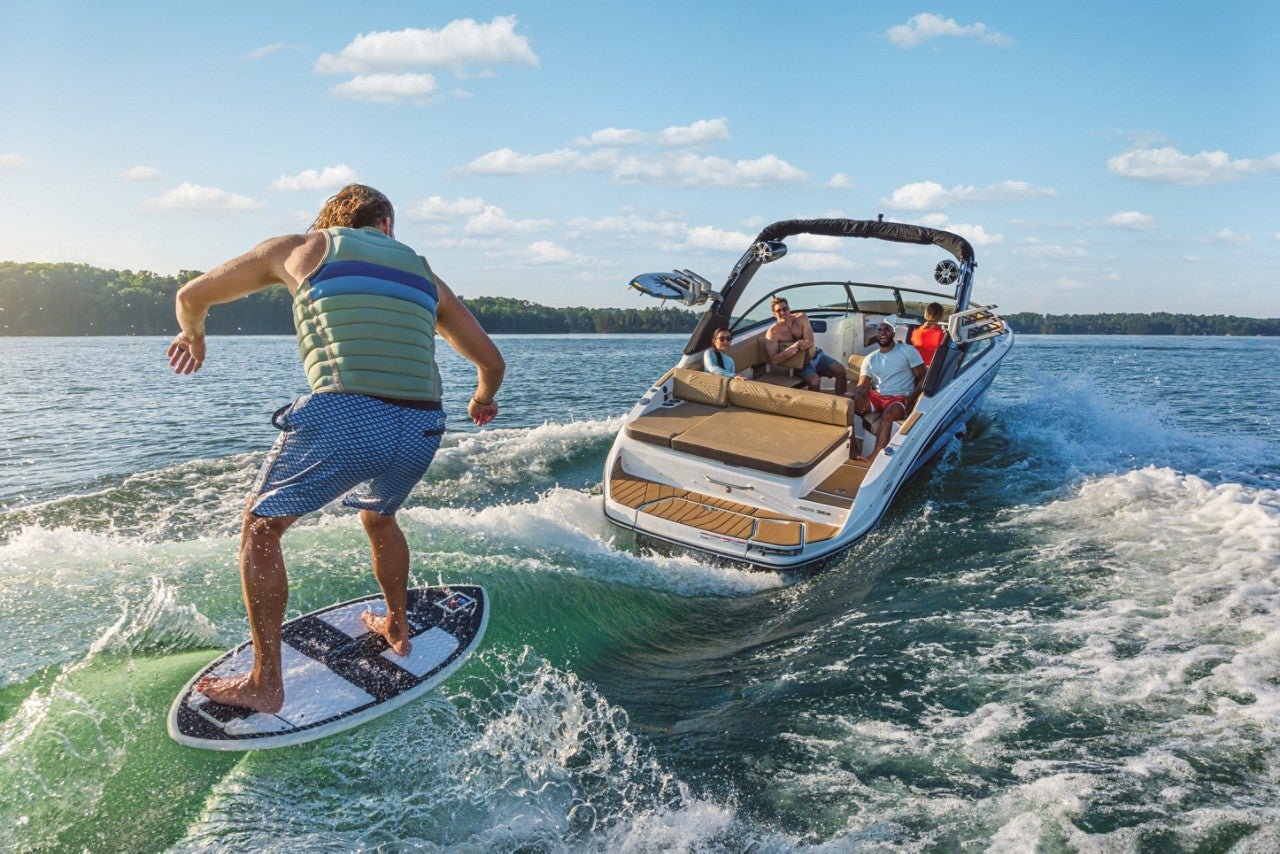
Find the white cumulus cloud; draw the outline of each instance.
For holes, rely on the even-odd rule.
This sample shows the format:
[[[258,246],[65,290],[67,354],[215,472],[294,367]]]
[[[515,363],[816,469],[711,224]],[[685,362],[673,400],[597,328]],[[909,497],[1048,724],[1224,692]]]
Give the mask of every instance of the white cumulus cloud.
[[[1107,218],[1106,224],[1114,227],[1135,230],[1143,230],[1153,228],[1157,225],[1153,216],[1136,211],[1125,211],[1116,213]]]
[[[647,145],[656,145],[666,147],[689,147],[729,139],[729,135],[726,118],[698,120],[687,126],[670,126],[661,131],[651,133],[631,128],[607,128],[593,132],[589,137],[576,140],[575,144],[604,148],[616,148]]]
[[[1068,247],[1056,244],[1049,244],[1037,238],[1028,238],[1021,241],[1021,245],[1010,250],[1011,253],[1027,257],[1051,260],[1058,260],[1079,259],[1088,257],[1087,251],[1081,246],[1072,246]]]
[[[622,153],[619,149],[629,144],[639,131],[611,128],[593,134],[591,140],[579,140],[596,146],[594,150],[586,151],[568,147],[540,154],[522,154],[508,147],[488,152],[472,160],[461,169],[462,174],[498,174],[509,175],[558,174],[581,172],[610,172],[613,179],[620,183],[672,183],[687,186],[732,187],[760,187],[809,182],[809,175],[774,155],[734,161],[715,156],[703,156],[688,152],[648,152]],[[703,129],[691,131],[690,135],[673,134],[672,139],[715,139],[713,132]],[[696,123],[681,131],[695,128],[702,123]],[[708,125],[720,127],[715,120]]]
[[[550,241],[543,240],[534,242],[527,247],[524,260],[531,264],[536,265],[585,266],[595,263],[593,259],[588,256],[573,253],[568,249]]]
[[[514,175],[548,173],[563,173],[585,171],[600,171],[609,168],[616,160],[616,153],[611,151],[586,153],[567,148],[538,155],[522,155],[510,148],[502,148],[479,156],[463,167],[462,172],[469,174],[495,174]]]
[[[710,226],[697,226],[688,229],[686,237],[686,246],[691,249],[711,250],[736,252],[740,253],[745,251],[751,243],[753,236],[742,232],[729,231]]]
[[[947,189],[935,182],[928,181],[911,183],[896,189],[890,198],[882,201],[888,206],[902,210],[937,210],[956,203],[969,202],[983,202],[1016,199],[1025,199],[1058,195],[1054,189],[1036,187],[1025,181],[1008,180],[983,187],[960,185]]]
[[[613,170],[613,177],[621,183],[673,183],[685,186],[753,188],[805,182],[809,180],[808,174],[774,155],[766,155],[757,159],[732,161],[720,157],[686,154],[671,158],[653,158],[633,156],[623,159]]]
[[[952,223],[944,214],[931,214],[921,218],[920,223],[926,226],[951,232],[965,238],[974,246],[979,246],[997,244],[1003,241],[1003,234],[989,234],[983,226],[963,223]]]
[[[331,87],[333,93],[345,98],[370,101],[378,103],[389,103],[413,99],[425,99],[437,89],[437,82],[433,75],[425,73],[375,73],[358,75],[352,79]]]
[[[582,217],[574,218],[567,223],[568,235],[572,238],[587,236],[595,238],[630,240],[649,243],[656,239],[678,240],[685,236],[688,227],[679,215],[661,211],[651,217],[646,217],[629,208],[624,208],[616,215],[593,219]]]
[[[644,144],[651,139],[651,135],[640,130],[610,127],[593,132],[590,137],[580,142],[593,146],[610,148],[631,146]]]
[[[308,169],[296,175],[283,175],[270,184],[272,189],[286,191],[336,189],[359,180],[357,173],[350,167],[344,164],[325,167],[321,170]]]
[[[944,229],[965,238],[974,246],[987,246],[1002,243],[1004,238],[1002,234],[990,233],[981,225],[964,223],[949,223]]]
[[[201,186],[190,182],[185,182],[160,196],[147,201],[143,206],[145,210],[160,212],[191,213],[240,213],[263,208],[265,203],[256,202],[248,197],[217,188]]]
[[[381,31],[358,35],[336,55],[322,54],[314,65],[317,74],[363,73],[424,67],[449,69],[459,73],[467,68],[501,64],[518,64],[537,68],[539,62],[526,37],[515,34],[516,16],[499,16],[487,23],[480,23],[470,18],[454,20],[438,30],[428,28]]]
[[[704,144],[710,142],[729,139],[729,134],[725,117],[707,120],[699,120],[687,126],[670,126],[657,134],[657,141],[660,145],[669,146],[690,146]]]
[[[836,172],[823,186],[830,189],[849,189],[853,187],[853,183],[849,176],[841,172]]]
[[[955,37],[970,38],[982,43],[1005,46],[1013,43],[1009,37],[988,28],[986,24],[980,23],[962,25],[950,18],[945,19],[933,13],[921,13],[914,16],[906,23],[890,27],[886,33],[889,39],[895,46],[905,49],[912,48],[931,40],[943,37]]]
[[[128,181],[138,182],[151,181],[161,178],[161,174],[160,170],[154,167],[137,165],[119,174],[121,178]]]
[[[475,215],[485,211],[486,205],[482,198],[460,198],[450,201],[437,195],[428,197],[419,203],[407,209],[405,215],[407,219],[435,222],[442,222]]]
[[[0,154],[0,167],[9,168],[21,168],[26,167],[29,163],[28,159],[20,155],[13,153],[8,153],[4,154]]]
[[[548,229],[554,225],[554,221],[547,219],[514,219],[508,216],[502,208],[492,205],[485,205],[482,211],[469,217],[464,229],[468,235],[479,236],[493,236],[524,233]]]
[[[1134,149],[1108,159],[1107,167],[1110,172],[1125,177],[1154,182],[1191,186],[1226,183],[1246,175],[1280,171],[1280,152],[1263,159],[1233,159],[1224,151],[1202,151],[1193,155],[1186,154],[1173,147]]]

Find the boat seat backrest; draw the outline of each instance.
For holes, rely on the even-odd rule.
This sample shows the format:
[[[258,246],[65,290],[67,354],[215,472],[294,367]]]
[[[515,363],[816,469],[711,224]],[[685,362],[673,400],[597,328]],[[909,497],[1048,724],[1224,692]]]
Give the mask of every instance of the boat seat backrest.
[[[854,413],[851,400],[846,397],[801,389],[787,388],[754,381],[735,378],[729,382],[729,403],[733,406],[826,424],[844,427],[853,424]]]
[[[723,408],[729,404],[729,378],[689,368],[677,368],[672,372],[673,388],[673,395],[678,399],[693,403],[701,404]]]

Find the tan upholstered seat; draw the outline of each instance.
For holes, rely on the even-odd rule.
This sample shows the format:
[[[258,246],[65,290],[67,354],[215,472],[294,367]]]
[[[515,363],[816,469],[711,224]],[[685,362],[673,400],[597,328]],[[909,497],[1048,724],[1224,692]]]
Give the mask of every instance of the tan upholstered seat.
[[[688,368],[677,368],[672,372],[674,396],[678,399],[694,403],[720,407],[728,406],[729,378],[722,376]]]
[[[852,424],[853,410],[850,398],[802,389],[781,388],[758,382],[734,378],[730,383],[728,401],[733,406],[782,415],[793,418],[843,427]]]

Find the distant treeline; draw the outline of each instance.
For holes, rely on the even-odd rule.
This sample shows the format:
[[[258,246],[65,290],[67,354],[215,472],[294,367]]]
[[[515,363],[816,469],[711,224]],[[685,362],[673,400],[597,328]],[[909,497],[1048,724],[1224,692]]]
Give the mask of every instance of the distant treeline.
[[[1047,315],[1029,312],[1003,315],[1016,332],[1022,334],[1096,335],[1196,335],[1273,336],[1280,335],[1280,318],[1261,319],[1224,315],[1196,315],[1159,312],[1151,313],[1119,313],[1076,315]]]
[[[57,335],[174,335],[173,295],[182,284],[200,273],[185,269],[173,277],[146,272],[107,270],[81,264],[0,262],[0,336]],[[476,297],[464,301],[488,331],[495,333],[688,333],[693,327],[699,314],[682,308],[664,306],[638,309],[568,307],[558,308],[506,297]],[[1161,313],[1139,314],[1046,315],[1024,312],[1004,315],[1017,332],[1037,334],[1235,335],[1239,336],[1280,335],[1280,318],[1265,319]],[[209,334],[293,334],[290,294],[281,286],[275,286],[241,300],[212,308],[206,324]]]
[[[177,333],[173,300],[176,290],[200,271],[182,270],[174,277],[145,272],[106,270],[86,265],[0,262],[0,336],[160,335]],[[699,314],[672,306],[637,309],[568,307],[553,308],[506,297],[465,298],[466,305],[490,333],[689,333]],[[291,296],[283,286],[274,286],[241,300],[213,307],[205,324],[208,334],[293,334]]]

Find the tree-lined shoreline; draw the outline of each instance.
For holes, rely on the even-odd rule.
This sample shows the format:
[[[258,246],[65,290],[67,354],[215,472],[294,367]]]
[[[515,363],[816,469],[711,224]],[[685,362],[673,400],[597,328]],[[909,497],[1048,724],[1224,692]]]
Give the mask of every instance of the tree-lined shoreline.
[[[82,264],[0,262],[0,337],[49,336],[167,335],[176,333],[172,298],[177,289],[200,272],[184,270],[171,277],[145,271],[109,270]],[[701,313],[667,305],[642,309],[569,307],[551,307],[508,297],[462,297],[472,312],[492,334],[689,333]],[[1280,318],[1252,318],[1229,315],[1197,315],[1162,312],[1147,313],[1051,314],[1020,312],[1003,315],[1019,334],[1106,335],[1197,335],[1280,336]],[[278,285],[230,304],[214,307],[206,323],[209,334],[293,334],[291,300],[287,290]]]

